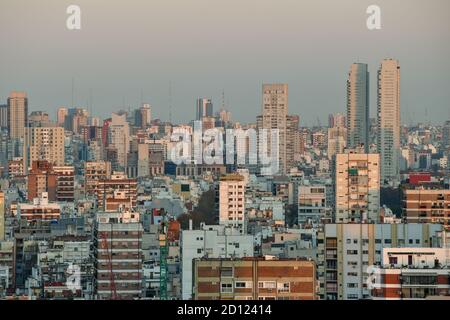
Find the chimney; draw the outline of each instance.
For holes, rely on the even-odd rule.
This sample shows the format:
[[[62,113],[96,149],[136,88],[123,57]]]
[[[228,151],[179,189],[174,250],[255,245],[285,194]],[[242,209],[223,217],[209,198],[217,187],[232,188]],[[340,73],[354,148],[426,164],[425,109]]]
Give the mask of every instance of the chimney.
[[[189,219],[189,230],[192,231],[193,229],[193,223],[192,219]]]

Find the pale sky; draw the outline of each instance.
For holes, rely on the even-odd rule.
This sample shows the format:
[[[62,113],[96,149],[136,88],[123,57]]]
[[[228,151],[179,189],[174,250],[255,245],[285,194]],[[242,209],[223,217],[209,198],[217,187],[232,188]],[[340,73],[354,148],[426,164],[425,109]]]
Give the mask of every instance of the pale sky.
[[[71,106],[71,78],[75,78],[75,106],[86,106],[92,89],[93,114],[104,118],[125,105],[133,109],[140,105],[142,90],[144,101],[152,104],[154,117],[168,120],[169,83],[172,82],[172,119],[177,122],[193,120],[196,97],[212,97],[215,111],[221,107],[222,89],[234,120],[252,123],[261,111],[261,83],[289,83],[289,113],[301,115],[301,125],[317,124],[317,117],[325,125],[328,113],[346,112],[346,78],[352,62],[369,63],[371,87],[371,116],[376,114],[376,72],[383,57],[399,59],[401,67],[401,111],[403,124],[428,120],[439,124],[450,118],[450,1],[446,0],[142,0],[0,0],[0,104],[5,103],[10,90],[22,90],[28,93],[30,110],[46,110],[54,119],[57,106]],[[82,31],[71,31],[66,28],[66,8],[71,4],[80,5],[82,12]],[[382,30],[369,31],[366,26],[366,8],[372,4],[380,5],[382,15]]]

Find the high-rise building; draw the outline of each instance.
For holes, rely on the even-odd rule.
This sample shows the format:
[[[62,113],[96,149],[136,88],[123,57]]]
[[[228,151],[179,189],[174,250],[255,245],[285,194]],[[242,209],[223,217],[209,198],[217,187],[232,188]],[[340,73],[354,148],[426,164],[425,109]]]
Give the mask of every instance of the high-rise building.
[[[339,223],[358,222],[356,223],[368,222],[377,223],[380,218],[380,162],[378,154],[350,153],[344,154],[337,154],[335,158],[333,177],[335,190],[335,222]]]
[[[327,153],[329,160],[333,159],[333,156],[337,154],[344,153],[344,151],[347,145],[347,129],[344,127],[332,127],[328,129],[327,149]]]
[[[450,147],[450,120],[449,120],[444,123],[442,135],[442,144],[441,144],[443,148],[448,147]]]
[[[7,129],[9,124],[8,123],[8,105],[0,105],[0,129]]]
[[[114,147],[117,151],[117,162],[122,168],[126,168],[127,164],[127,156],[130,150],[130,133],[129,124],[126,118],[126,114],[122,114],[112,113],[112,120],[109,126],[109,146]]]
[[[299,133],[300,117],[297,115],[288,115],[286,122],[286,168],[287,172],[295,163],[295,156],[296,152],[299,153],[299,146],[298,148],[299,140],[298,142]]]
[[[369,78],[368,65],[361,63],[353,63],[347,81],[347,127],[348,131],[347,136],[347,148],[355,148],[364,143],[365,152],[368,153],[369,143]]]
[[[196,115],[196,120],[202,120],[203,117],[213,117],[213,107],[212,100],[207,98],[199,98],[198,100],[197,98]]]
[[[400,98],[400,67],[398,61],[391,59],[384,59],[378,72],[378,115],[377,146],[381,159],[381,175],[382,183],[386,184],[390,182],[399,183],[400,165]]]
[[[151,124],[151,105],[146,103],[142,105],[142,107],[136,110],[135,111],[134,124],[136,127],[144,129],[145,128]]]
[[[68,115],[68,109],[65,107],[59,107],[57,111],[57,125],[60,126],[64,127],[65,123],[66,116]]]
[[[223,259],[204,258],[194,260],[194,300],[222,299],[235,300],[317,300],[316,291],[316,267],[314,261],[303,259],[271,259],[259,258]]]
[[[220,224],[233,226],[239,229],[241,233],[245,233],[245,182],[243,176],[236,174],[230,174],[220,178],[219,189],[219,222]]]
[[[287,140],[288,96],[288,84],[263,84],[262,91],[262,111],[261,128],[270,130],[275,129],[279,130],[278,145],[280,173],[287,173]],[[269,138],[269,144],[267,149],[270,155],[271,149],[271,143]]]
[[[142,292],[142,264],[143,260],[142,243],[143,228],[139,220],[139,213],[124,211],[126,212],[97,213],[95,228],[94,252],[95,256],[95,290],[99,299],[133,299],[141,296]]]
[[[8,101],[8,127],[9,131],[10,143],[11,143],[9,152],[11,153],[11,157],[18,157],[22,156],[23,150],[23,140],[25,133],[25,129],[28,123],[28,101],[27,96],[25,92],[11,92]]]
[[[338,127],[346,127],[346,116],[340,113],[336,113],[338,114],[330,114],[328,120],[328,126],[329,128]]]
[[[28,100],[27,96],[25,92],[11,92],[8,101],[8,111],[9,133],[11,139],[20,139],[24,137],[25,131],[25,127],[27,127],[28,107]]]
[[[65,163],[65,155],[64,151],[65,141],[65,137],[64,128],[60,127],[30,127],[25,130],[26,134],[24,146],[24,168],[26,171],[33,161],[42,160],[46,160],[52,164],[59,166],[63,166]]]

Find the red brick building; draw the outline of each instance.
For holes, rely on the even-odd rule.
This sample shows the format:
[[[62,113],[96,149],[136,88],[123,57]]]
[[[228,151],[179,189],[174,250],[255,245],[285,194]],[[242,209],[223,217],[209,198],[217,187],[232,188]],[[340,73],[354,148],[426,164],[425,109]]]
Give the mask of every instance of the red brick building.
[[[266,260],[262,258],[222,259],[194,259],[194,299],[199,300],[316,300],[316,267],[314,261],[290,259]]]

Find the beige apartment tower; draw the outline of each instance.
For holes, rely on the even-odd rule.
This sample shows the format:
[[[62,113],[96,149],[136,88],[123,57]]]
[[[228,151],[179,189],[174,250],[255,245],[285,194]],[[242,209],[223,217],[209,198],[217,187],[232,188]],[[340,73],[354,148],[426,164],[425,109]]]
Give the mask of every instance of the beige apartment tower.
[[[25,131],[25,127],[27,127],[28,107],[28,101],[27,96],[25,92],[11,92],[8,101],[8,115],[9,131],[9,135],[11,139],[20,139],[24,137]]]
[[[236,174],[231,174],[224,176],[220,179],[219,188],[219,223],[222,225],[232,226],[241,230],[241,233],[245,233],[245,182],[243,176]]]
[[[400,179],[400,144],[400,67],[398,61],[391,59],[384,59],[378,72],[378,97],[377,142],[378,152],[381,158],[381,179],[383,184],[398,184]]]
[[[41,160],[45,160],[54,165],[59,166],[64,166],[65,162],[64,149],[64,143],[65,139],[64,128],[60,127],[34,127],[30,128],[26,128],[25,132],[24,155],[24,171],[28,169],[33,161]]]
[[[335,222],[338,223],[375,223],[379,222],[380,216],[380,160],[378,154],[350,153],[344,154],[337,154],[334,166],[335,206]]]

